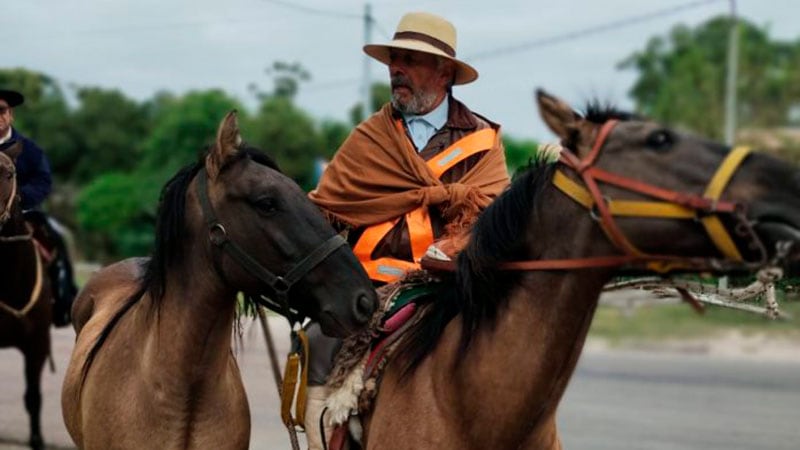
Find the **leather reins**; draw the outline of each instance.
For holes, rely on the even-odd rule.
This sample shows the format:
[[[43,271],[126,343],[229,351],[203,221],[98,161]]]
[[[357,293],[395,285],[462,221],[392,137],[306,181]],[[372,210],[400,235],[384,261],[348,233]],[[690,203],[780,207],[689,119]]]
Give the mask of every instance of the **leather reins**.
[[[40,296],[43,280],[43,267],[42,260],[33,237],[32,231],[30,233],[8,236],[0,236],[0,244],[30,241],[35,260],[36,275],[28,302],[20,309],[13,308],[0,301],[0,310],[1,310],[19,319],[25,316],[35,305]],[[15,166],[10,158],[4,153],[0,153],[4,157],[11,163],[10,170],[10,177],[12,181],[12,188],[10,194],[3,211],[0,215],[0,230],[4,227],[6,223],[11,217],[11,212],[14,202],[17,198],[17,183]]]
[[[744,208],[738,203],[719,200],[729,181],[751,151],[749,147],[737,147],[730,152],[715,173],[702,196],[665,189],[637,180],[606,171],[595,165],[603,146],[618,120],[610,120],[601,127],[592,148],[585,158],[581,159],[569,149],[563,149],[559,163],[577,174],[583,182],[583,186],[558,170],[553,176],[553,184],[566,195],[589,210],[591,215],[599,224],[609,239],[624,254],[586,258],[539,260],[505,262],[498,266],[505,270],[563,270],[585,268],[629,266],[639,265],[657,272],[665,272],[676,269],[720,269],[731,266],[739,267],[758,266],[766,261],[766,250],[744,215]],[[617,224],[615,216],[698,220],[702,223],[709,237],[725,259],[699,258],[648,254],[641,251],[629,241]],[[719,214],[727,214],[736,219],[738,233],[750,238],[759,253],[760,260],[749,262],[744,260],[729,233],[719,218]],[[609,184],[654,198],[659,201],[613,200],[602,194],[599,183]]]
[[[238,264],[269,287],[275,294],[276,298],[266,298],[260,295],[253,296],[253,300],[274,311],[283,315],[292,322],[299,322],[304,317],[291,309],[288,300],[288,293],[293,285],[342,246],[347,244],[345,239],[337,234],[331,237],[293,265],[285,275],[277,275],[263,266],[254,258],[238,245],[230,239],[224,226],[215,216],[208,194],[208,176],[204,167],[202,173],[198,174],[197,191],[203,214],[208,230],[209,238],[213,245],[228,253]]]

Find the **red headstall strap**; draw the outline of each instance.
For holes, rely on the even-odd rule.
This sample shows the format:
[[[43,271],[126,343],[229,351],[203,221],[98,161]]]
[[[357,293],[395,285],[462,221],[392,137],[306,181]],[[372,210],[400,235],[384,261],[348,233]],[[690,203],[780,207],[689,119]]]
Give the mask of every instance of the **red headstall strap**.
[[[712,241],[729,262],[745,263],[728,232],[718,217],[719,213],[740,214],[739,204],[719,199],[728,182],[750,151],[747,147],[736,147],[725,159],[710,182],[703,196],[664,189],[630,178],[608,172],[595,166],[596,161],[605,142],[618,121],[610,120],[601,127],[591,150],[582,160],[575,154],[565,149],[562,153],[560,163],[573,170],[580,176],[584,186],[573,180],[560,171],[556,171],[552,183],[565,194],[591,211],[610,241],[625,254],[601,257],[549,260],[539,260],[507,262],[500,265],[503,270],[559,270],[598,267],[611,267],[636,264],[644,264],[648,269],[661,272],[684,268],[712,267],[714,261],[700,258],[689,258],[667,255],[653,255],[642,252],[627,239],[615,221],[614,216],[686,219],[702,221]],[[603,195],[597,182],[616,186],[660,200],[654,201],[612,200]],[[751,233],[754,240],[759,239]]]

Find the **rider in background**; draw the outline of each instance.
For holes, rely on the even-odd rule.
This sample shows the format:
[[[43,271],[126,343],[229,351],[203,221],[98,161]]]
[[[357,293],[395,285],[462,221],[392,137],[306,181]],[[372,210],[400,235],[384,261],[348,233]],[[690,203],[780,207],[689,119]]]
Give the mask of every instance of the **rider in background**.
[[[473,112],[452,96],[452,86],[471,83],[479,76],[475,69],[456,58],[456,29],[450,22],[438,16],[426,13],[408,13],[401,19],[392,41],[383,45],[366,45],[363,52],[387,66],[391,84],[392,101],[356,127],[339,149],[323,173],[317,189],[310,193],[311,200],[321,208],[336,227],[347,234],[348,240],[369,276],[377,284],[394,283],[407,272],[417,269],[423,256],[451,260],[464,244],[466,232],[479,214],[509,183],[499,125]],[[306,428],[310,449],[324,448],[320,441],[319,422],[327,393],[323,384],[339,341],[320,335],[316,326],[307,330],[311,347]],[[325,430],[326,441],[330,436],[330,430]]]
[[[53,289],[54,301],[53,321],[56,326],[64,326],[70,323],[70,308],[77,290],[73,279],[72,270],[66,246],[60,234],[55,230],[46,214],[40,208],[52,189],[52,178],[49,162],[43,150],[32,140],[23,135],[12,126],[14,121],[14,108],[24,103],[24,96],[15,90],[0,89],[0,151],[5,151],[17,143],[22,144],[22,150],[15,163],[21,207],[26,220],[34,227],[34,235],[44,248],[43,255],[50,262],[48,270]]]

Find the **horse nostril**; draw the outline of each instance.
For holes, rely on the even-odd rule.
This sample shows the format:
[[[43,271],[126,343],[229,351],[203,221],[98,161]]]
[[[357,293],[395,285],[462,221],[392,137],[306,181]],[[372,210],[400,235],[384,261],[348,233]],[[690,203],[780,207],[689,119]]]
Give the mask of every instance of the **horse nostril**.
[[[372,315],[377,307],[377,301],[374,296],[369,295],[365,293],[360,293],[357,298],[354,307],[354,317],[361,323],[366,323],[371,319]]]

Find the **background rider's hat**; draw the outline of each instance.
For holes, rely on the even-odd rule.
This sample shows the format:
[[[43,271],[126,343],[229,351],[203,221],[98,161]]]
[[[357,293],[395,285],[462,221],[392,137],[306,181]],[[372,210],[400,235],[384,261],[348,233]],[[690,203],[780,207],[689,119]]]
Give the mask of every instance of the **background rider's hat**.
[[[16,107],[24,102],[24,98],[22,94],[16,91],[4,89],[0,89],[0,99],[5,100],[9,107]]]
[[[478,78],[478,72],[472,67],[456,58],[456,29],[450,22],[438,16],[432,14],[419,12],[413,12],[405,15],[401,18],[392,41],[387,44],[375,44],[365,45],[363,49],[365,53],[383,63],[388,65],[390,61],[389,54],[391,48],[413,50],[433,54],[451,60],[456,63],[456,71],[454,85],[467,84]]]

